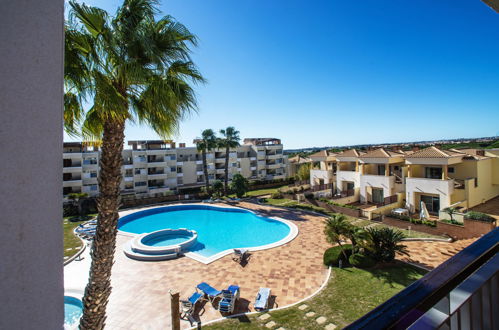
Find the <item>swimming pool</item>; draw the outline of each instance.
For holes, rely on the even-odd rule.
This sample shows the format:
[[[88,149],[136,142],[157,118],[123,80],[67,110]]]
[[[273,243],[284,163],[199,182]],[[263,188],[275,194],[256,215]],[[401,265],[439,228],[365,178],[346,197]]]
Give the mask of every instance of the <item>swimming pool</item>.
[[[65,327],[70,329],[74,326],[78,325],[80,319],[82,315],[82,311],[83,307],[82,302],[80,299],[70,296],[64,296],[64,307],[65,317],[64,319]]]
[[[177,205],[155,208],[137,212],[120,218],[117,228],[122,232],[137,234],[142,234],[169,228],[175,229],[184,228],[198,232],[197,243],[190,247],[186,255],[203,262],[210,261],[231,252],[235,248],[248,248],[252,250],[258,250],[283,244],[293,239],[297,234],[297,229],[295,225],[285,220],[281,219],[264,217],[247,210],[238,208],[196,204]]]

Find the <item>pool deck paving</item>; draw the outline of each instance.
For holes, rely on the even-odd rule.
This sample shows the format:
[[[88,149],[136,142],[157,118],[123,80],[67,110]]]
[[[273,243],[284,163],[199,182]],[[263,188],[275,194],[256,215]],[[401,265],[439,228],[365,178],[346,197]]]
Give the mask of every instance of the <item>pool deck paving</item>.
[[[322,264],[323,250],[329,246],[323,234],[323,218],[302,212],[290,211],[248,203],[240,203],[237,206],[255,210],[265,215],[279,217],[292,221],[299,228],[299,234],[295,239],[284,245],[266,250],[251,252],[251,256],[247,264],[243,266],[232,260],[232,256],[228,255],[207,265],[186,257],[166,261],[146,262],[129,259],[123,254],[122,247],[131,237],[118,234],[114,268],[112,272],[112,284],[113,288],[108,307],[107,329],[165,329],[171,327],[169,290],[179,291],[181,299],[185,299],[195,291],[195,286],[201,282],[206,282],[218,290],[225,289],[232,284],[240,285],[240,298],[236,305],[235,313],[253,311],[252,304],[260,287],[269,287],[272,293],[270,302],[274,307],[285,306],[307,297],[319,289],[327,275],[327,270]],[[204,322],[223,316],[208,301],[196,308],[195,317]],[[186,328],[190,326],[189,322],[181,320],[181,327]]]
[[[205,281],[218,290],[225,289],[232,284],[240,285],[240,298],[236,305],[235,313],[254,311],[252,304],[260,287],[269,287],[272,291],[270,307],[280,307],[295,303],[309,296],[318,290],[326,278],[327,270],[322,263],[323,251],[331,245],[326,242],[323,232],[324,224],[324,217],[299,210],[289,210],[263,205],[242,202],[235,206],[254,210],[266,216],[283,218],[292,222],[298,227],[299,233],[295,239],[283,245],[266,250],[251,252],[251,257],[246,265],[241,265],[232,260],[232,255],[227,255],[207,265],[184,256],[173,260],[148,262],[132,260],[124,255],[122,246],[132,238],[122,234],[118,234],[112,277],[112,291],[107,309],[106,329],[125,329],[150,330],[171,328],[170,299],[169,290],[179,291],[181,299],[185,299],[193,293],[197,284]],[[408,247],[410,257],[400,256],[399,259],[417,264],[428,269],[434,268],[471,243],[476,239],[458,241],[453,243],[439,242],[404,242]],[[83,289],[88,275],[90,257],[88,248],[84,253],[82,261],[73,261],[65,267],[65,289]],[[223,317],[210,302],[202,302],[196,309],[194,317],[203,323]],[[181,329],[190,327],[189,321],[181,320]],[[140,210],[139,209],[120,212],[121,216]]]

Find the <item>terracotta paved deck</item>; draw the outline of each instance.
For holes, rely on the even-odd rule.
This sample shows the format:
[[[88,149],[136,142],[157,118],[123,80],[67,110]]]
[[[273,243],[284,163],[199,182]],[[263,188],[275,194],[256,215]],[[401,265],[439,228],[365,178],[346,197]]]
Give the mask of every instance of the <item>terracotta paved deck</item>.
[[[226,256],[208,265],[203,264],[186,257],[173,260],[156,262],[142,262],[129,259],[122,252],[122,245],[131,238],[118,234],[115,263],[112,274],[112,283],[113,289],[108,307],[107,329],[167,329],[171,327],[170,312],[169,289],[180,290],[181,298],[185,298],[192,293],[199,282],[205,281],[218,289],[223,289],[232,283],[241,286],[241,298],[238,304],[238,311],[251,311],[254,298],[259,287],[271,287],[275,307],[287,305],[309,296],[320,287],[327,273],[326,269],[322,264],[323,251],[329,245],[324,239],[322,218],[297,211],[290,212],[270,207],[240,202],[239,206],[255,209],[267,215],[281,217],[294,222],[299,227],[299,234],[294,240],[282,246],[262,251],[253,252],[249,262],[244,268],[232,260],[230,256]],[[220,318],[220,313],[212,308],[211,303],[206,303],[198,312],[202,321]],[[186,328],[190,324],[186,321],[182,321],[182,327]]]
[[[490,200],[483,204],[481,204],[472,208],[470,210],[486,213],[493,217],[497,220],[499,220],[499,196]],[[499,221],[495,223],[499,226]]]
[[[431,242],[411,241],[403,242],[408,248],[410,256],[399,256],[398,259],[416,264],[428,269],[432,269],[436,267],[472,243],[478,238],[473,239],[461,240],[450,243],[444,242]]]

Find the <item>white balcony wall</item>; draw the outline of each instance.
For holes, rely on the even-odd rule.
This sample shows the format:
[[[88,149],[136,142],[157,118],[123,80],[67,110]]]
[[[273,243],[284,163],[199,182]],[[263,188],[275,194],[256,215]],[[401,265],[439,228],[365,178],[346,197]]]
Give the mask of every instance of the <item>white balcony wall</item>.
[[[350,171],[337,171],[336,176],[337,187],[340,189],[343,189],[343,182],[347,181],[349,182],[353,182],[354,184],[354,189],[356,188],[360,188],[360,172]]]
[[[454,180],[451,179],[449,180],[431,179],[423,178],[406,178],[406,200],[411,210],[413,211],[418,208],[416,198],[415,198],[417,193],[421,194],[425,194],[438,195],[440,199],[440,209],[447,208],[450,204],[451,200],[451,196],[454,191]]]
[[[365,202],[367,199],[367,187],[379,188],[383,188],[383,195],[385,198],[394,194],[395,180],[395,176],[373,175],[360,175],[360,198],[361,202]]]
[[[334,182],[334,176],[333,171],[327,170],[311,169],[310,172],[310,185],[313,186],[318,185],[320,184],[320,180],[323,180],[324,184],[326,184]]]

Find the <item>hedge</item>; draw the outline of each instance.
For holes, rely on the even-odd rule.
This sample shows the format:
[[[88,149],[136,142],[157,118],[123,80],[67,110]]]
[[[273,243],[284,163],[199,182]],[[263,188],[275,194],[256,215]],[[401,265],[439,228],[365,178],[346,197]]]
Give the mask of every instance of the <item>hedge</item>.
[[[352,254],[352,245],[348,244],[341,245],[347,256],[347,258],[344,257],[341,247],[339,246],[332,247],[328,249],[324,252],[323,261],[326,266],[329,266],[338,267],[339,261],[340,259],[344,265],[346,265],[348,261],[348,257]]]
[[[328,199],[324,198],[320,198],[319,201],[332,205],[347,208],[357,210],[359,210],[359,208],[355,206],[346,204],[337,203]]]
[[[392,217],[403,221],[407,221],[414,224],[422,224],[431,227],[436,227],[436,221],[423,220],[409,217],[410,216],[404,215],[391,214],[390,217]]]
[[[496,219],[489,215],[481,212],[474,211],[470,211],[465,214],[465,218],[467,219],[476,220],[487,222],[495,222]]]
[[[356,254],[352,254],[349,258],[349,264],[353,266],[359,268],[369,268],[373,267],[376,263],[376,261],[371,257],[363,254],[357,253]]]

